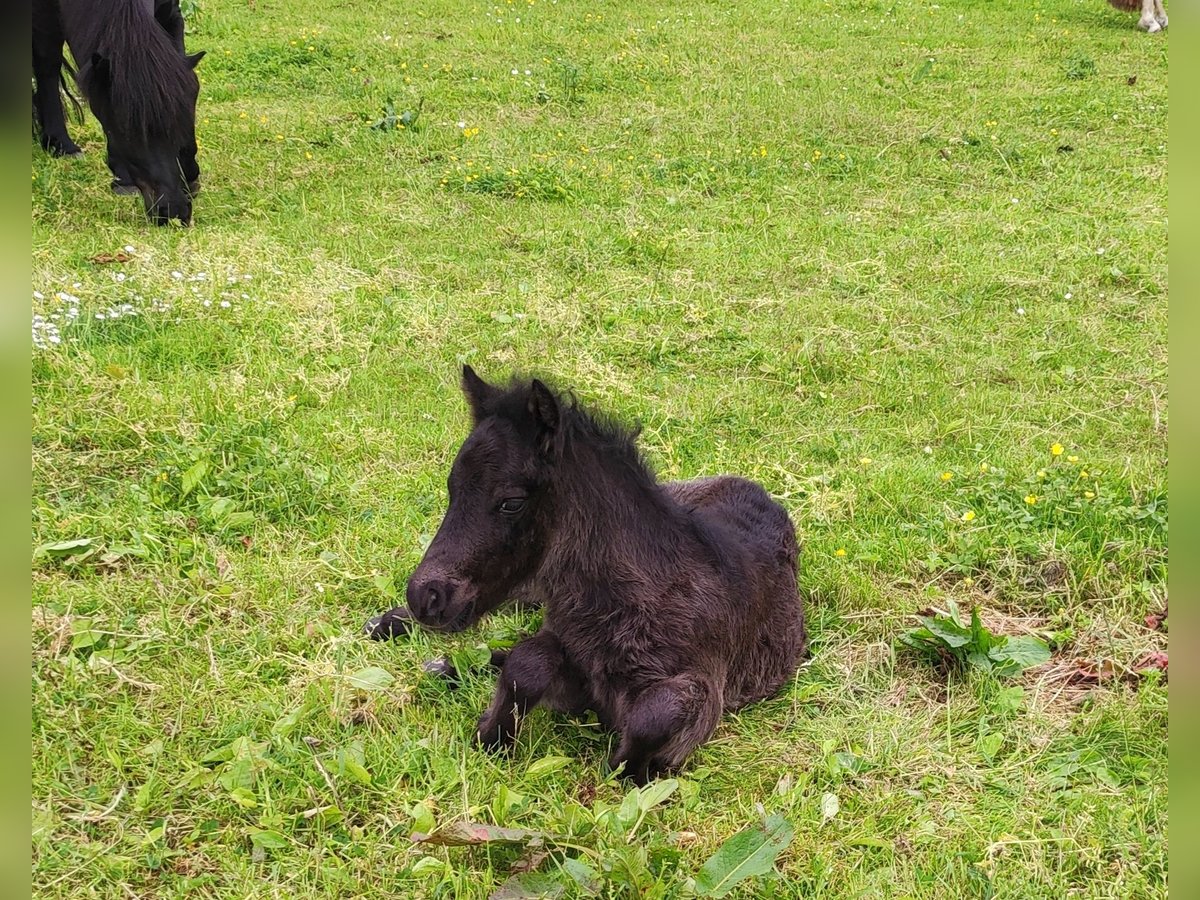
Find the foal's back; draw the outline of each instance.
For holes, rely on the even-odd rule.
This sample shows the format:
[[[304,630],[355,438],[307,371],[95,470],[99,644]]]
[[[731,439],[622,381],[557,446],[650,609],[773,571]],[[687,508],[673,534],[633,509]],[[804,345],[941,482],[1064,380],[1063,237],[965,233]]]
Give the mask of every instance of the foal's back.
[[[785,510],[760,485],[738,476],[721,476],[671,484],[670,495],[701,524],[714,541],[734,544],[729,553],[740,560],[734,581],[726,586],[725,606],[732,612],[726,650],[729,654],[724,697],[725,710],[734,710],[775,693],[794,672],[805,642],[803,607],[797,588],[796,572],[799,550],[793,523]]]

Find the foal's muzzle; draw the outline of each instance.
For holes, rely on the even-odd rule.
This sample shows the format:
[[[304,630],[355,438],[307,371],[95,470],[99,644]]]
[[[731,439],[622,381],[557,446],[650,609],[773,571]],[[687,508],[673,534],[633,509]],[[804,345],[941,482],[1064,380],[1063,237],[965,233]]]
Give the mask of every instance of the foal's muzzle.
[[[421,624],[436,630],[455,632],[463,630],[471,624],[475,603],[463,586],[452,579],[421,576],[418,570],[409,580],[406,590],[406,599],[413,618]]]

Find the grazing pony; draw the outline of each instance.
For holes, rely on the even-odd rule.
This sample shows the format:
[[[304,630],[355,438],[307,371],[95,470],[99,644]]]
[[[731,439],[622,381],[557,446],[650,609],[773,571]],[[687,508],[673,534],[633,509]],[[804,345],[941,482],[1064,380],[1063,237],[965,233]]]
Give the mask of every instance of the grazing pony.
[[[1137,11],[1140,7],[1141,13],[1138,26],[1150,33],[1158,32],[1168,26],[1168,18],[1162,0],[1108,0],[1112,7],[1125,11]]]
[[[407,584],[406,597],[413,619],[433,629],[456,631],[513,595],[531,598],[545,607],[542,627],[507,653],[492,703],[477,724],[476,742],[492,750],[512,745],[520,717],[539,704],[564,712],[595,711],[602,724],[620,735],[609,763],[639,784],[680,766],[691,752],[710,737],[723,713],[772,695],[793,675],[805,644],[803,606],[796,585],[797,539],[787,512],[757,484],[731,475],[689,482],[668,490],[658,483],[637,450],[633,434],[590,415],[534,378],[502,388],[487,384],[468,366],[463,369],[463,387],[475,423],[448,476],[449,506],[437,534]]]
[[[68,134],[59,86],[64,71],[71,72],[104,130],[107,144],[107,162],[114,175],[113,190],[119,193],[141,193],[148,216],[161,225],[175,218],[186,224],[192,219],[192,194],[197,190],[200,174],[196,159],[195,114],[199,85],[194,69],[204,54],[185,55],[183,44],[183,21],[177,0],[34,0],[33,11],[34,106],[42,146],[55,155],[75,155],[81,152]],[[76,63],[77,72],[66,65],[63,55],[64,39]]]

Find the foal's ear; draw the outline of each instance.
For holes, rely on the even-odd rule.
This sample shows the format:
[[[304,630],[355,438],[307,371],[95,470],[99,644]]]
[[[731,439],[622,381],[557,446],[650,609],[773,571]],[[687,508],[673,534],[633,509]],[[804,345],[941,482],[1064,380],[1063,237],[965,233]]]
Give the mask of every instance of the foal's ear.
[[[186,59],[190,68],[195,69],[199,63],[207,53],[203,50],[193,54],[187,55]]]
[[[499,392],[496,388],[486,382],[468,365],[464,364],[462,373],[461,388],[471,408],[472,414],[476,422],[483,418],[489,403]]]
[[[531,390],[528,403],[528,410],[541,430],[548,433],[556,432],[560,421],[560,411],[557,399],[544,383],[537,379],[533,379],[531,386]]]

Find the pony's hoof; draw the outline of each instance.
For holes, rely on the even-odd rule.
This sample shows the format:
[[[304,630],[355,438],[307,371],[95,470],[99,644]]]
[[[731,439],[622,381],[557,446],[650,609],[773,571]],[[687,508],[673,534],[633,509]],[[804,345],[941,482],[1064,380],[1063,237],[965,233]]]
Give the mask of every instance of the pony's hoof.
[[[1152,17],[1139,19],[1138,27],[1150,33],[1157,33],[1162,27],[1156,19]]]
[[[139,191],[136,185],[124,182],[118,179],[114,178],[111,183],[111,189],[114,194],[122,196],[128,196],[137,195]]]
[[[501,724],[489,723],[481,718],[474,735],[474,744],[481,749],[494,754],[511,750],[515,742],[512,734]]]
[[[1156,22],[1157,21],[1161,29],[1167,28],[1168,24],[1168,16],[1164,15],[1156,18]]]
[[[411,629],[411,616],[406,607],[398,607],[385,613],[368,619],[362,629],[363,633],[373,640],[390,640],[408,633]]]
[[[443,657],[426,661],[422,667],[425,673],[445,681],[449,687],[454,688],[460,686],[460,678],[457,670],[449,660]]]

